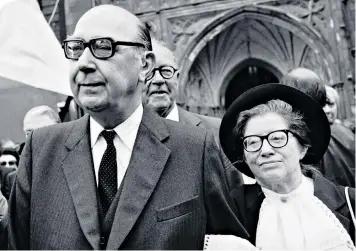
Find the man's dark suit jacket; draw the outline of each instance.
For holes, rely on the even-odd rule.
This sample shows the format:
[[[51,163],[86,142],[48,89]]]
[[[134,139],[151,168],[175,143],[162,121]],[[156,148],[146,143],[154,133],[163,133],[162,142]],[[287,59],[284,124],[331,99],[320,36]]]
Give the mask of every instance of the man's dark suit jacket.
[[[11,168],[3,167],[1,168],[0,169],[0,185],[2,194],[4,195],[7,200],[8,198],[8,194],[6,193],[7,179],[8,174],[13,172],[16,171],[16,168]]]
[[[331,136],[328,148],[327,149],[320,164],[320,170],[326,178],[333,182],[333,183],[345,186],[355,187],[355,136],[349,129],[338,123],[334,123],[331,127]]]
[[[343,186],[336,185],[325,178],[322,175],[315,172],[308,172],[307,177],[313,178],[314,186],[314,195],[320,200],[334,213],[336,217],[345,228],[355,244],[355,228],[353,224],[351,215],[347,203]],[[259,212],[263,201],[265,197],[260,186],[257,183],[252,185],[245,185],[233,191],[233,196],[239,211],[240,215],[239,217],[241,221],[250,235],[249,241],[255,245],[256,239],[256,235],[259,217]],[[352,207],[355,215],[355,189],[349,187],[349,196]]]
[[[17,170],[16,170],[12,172],[11,172],[7,175],[5,184],[4,189],[4,194],[5,198],[9,198],[11,191],[13,185],[15,181],[17,173]]]
[[[247,233],[235,216],[236,208],[229,194],[220,158],[212,135],[204,131],[161,118],[145,108],[129,165],[123,182],[116,210],[112,210],[112,225],[107,244],[107,249],[202,249],[205,233],[221,233],[232,234],[246,238]],[[9,248],[14,249],[100,249],[100,233],[97,190],[90,146],[89,127],[89,119],[87,115],[79,120],[39,129],[28,137],[21,159],[18,174],[10,197],[9,210]]]
[[[229,189],[232,190],[241,186],[244,182],[241,174],[232,164],[227,157],[223,152],[220,146],[219,134],[219,130],[221,122],[221,119],[218,118],[205,116],[190,112],[178,107],[179,122],[189,125],[193,125],[206,130],[213,133],[214,138],[219,147],[220,153],[220,157],[224,167],[225,171],[226,178],[228,183]]]

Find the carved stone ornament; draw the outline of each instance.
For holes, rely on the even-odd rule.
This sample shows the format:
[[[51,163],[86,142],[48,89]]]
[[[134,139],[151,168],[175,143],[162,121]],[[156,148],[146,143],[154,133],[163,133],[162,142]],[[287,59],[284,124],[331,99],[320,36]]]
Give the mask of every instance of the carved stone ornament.
[[[157,2],[159,0],[136,0],[135,3],[134,8],[134,12],[137,13],[142,13],[156,10]]]
[[[211,1],[209,0],[160,0],[160,6],[163,8],[169,8],[183,6],[195,4],[207,2]]]
[[[129,8],[128,3],[130,1],[126,0],[112,0],[115,4],[116,5],[124,8],[127,9]]]
[[[213,104],[212,95],[210,88],[209,90],[209,85],[202,75],[198,68],[194,65],[193,65],[191,70],[189,73],[188,81],[185,89],[186,105],[194,107],[195,106],[202,106],[204,107],[208,105],[206,104]]]
[[[329,80],[326,67],[325,65],[321,60],[320,56],[313,51],[309,46],[302,59],[302,61],[300,66],[310,69],[313,69],[320,77],[323,81],[329,82]]]
[[[328,22],[327,1],[323,0],[295,0],[279,1],[279,0],[268,3],[268,5],[272,5],[284,10],[285,12],[296,16],[304,20],[310,24],[315,27],[320,27],[327,28]]]
[[[190,41],[193,36],[202,30],[205,24],[210,20],[217,14],[215,11],[211,13],[206,13],[199,15],[189,16],[185,16],[178,18],[170,19],[168,28],[170,29],[172,37],[173,47],[174,51],[179,51],[178,48],[185,48]]]

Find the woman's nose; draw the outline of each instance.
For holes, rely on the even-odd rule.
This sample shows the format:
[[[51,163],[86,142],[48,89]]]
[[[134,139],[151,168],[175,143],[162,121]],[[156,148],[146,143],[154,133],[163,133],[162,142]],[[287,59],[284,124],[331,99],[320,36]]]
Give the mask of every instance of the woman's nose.
[[[261,155],[264,156],[268,156],[274,154],[274,148],[268,143],[267,139],[264,139],[262,142],[262,146],[260,152],[261,150]]]

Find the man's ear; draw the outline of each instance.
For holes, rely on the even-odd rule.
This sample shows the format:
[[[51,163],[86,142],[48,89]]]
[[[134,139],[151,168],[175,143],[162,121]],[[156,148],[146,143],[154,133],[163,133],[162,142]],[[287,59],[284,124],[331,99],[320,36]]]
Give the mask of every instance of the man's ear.
[[[300,160],[302,160],[305,156],[309,148],[310,147],[305,146],[303,147],[301,147],[301,156]]]
[[[142,69],[139,75],[139,81],[141,82],[145,82],[146,78],[147,75],[153,70],[155,63],[155,54],[151,51],[145,51],[143,56],[142,59]]]

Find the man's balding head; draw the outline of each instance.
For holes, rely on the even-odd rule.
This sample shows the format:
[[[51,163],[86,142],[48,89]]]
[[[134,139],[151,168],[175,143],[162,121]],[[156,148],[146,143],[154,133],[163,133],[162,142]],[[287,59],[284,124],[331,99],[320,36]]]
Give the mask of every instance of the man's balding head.
[[[44,105],[43,105],[32,108],[26,114],[24,118],[23,125],[23,129],[26,135],[27,135],[32,131],[39,128],[60,123],[60,119],[58,113],[48,106]]]
[[[286,85],[293,87],[307,94],[317,101],[322,107],[326,104],[326,93],[325,86],[319,76],[313,71],[309,69],[300,67],[292,70],[288,73],[281,79],[280,83]]]
[[[172,66],[177,69],[178,67],[177,61],[175,56],[172,50],[170,50],[167,44],[160,40],[154,39],[152,39],[152,44],[153,50],[156,56],[156,65],[168,65]]]
[[[87,33],[87,27],[90,26],[93,33],[98,34],[102,33],[104,37],[107,28],[111,28],[113,31],[118,30],[122,31],[121,34],[133,34],[133,37],[130,38],[126,37],[121,39],[121,41],[133,41],[142,42],[145,46],[147,50],[152,50],[151,37],[148,29],[145,24],[134,15],[128,11],[118,6],[112,5],[100,5],[90,9],[79,19],[75,29],[74,35],[83,38],[85,37],[82,35]]]

